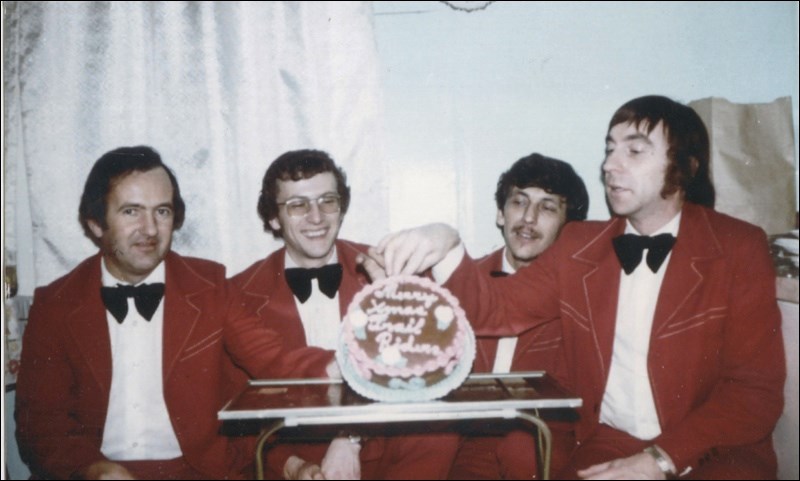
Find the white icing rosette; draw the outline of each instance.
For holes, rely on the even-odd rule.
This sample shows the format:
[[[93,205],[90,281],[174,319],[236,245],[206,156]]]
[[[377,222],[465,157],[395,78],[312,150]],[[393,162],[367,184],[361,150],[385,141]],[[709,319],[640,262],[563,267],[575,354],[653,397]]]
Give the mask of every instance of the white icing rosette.
[[[355,337],[362,340],[366,339],[366,325],[368,321],[367,314],[363,310],[359,309],[355,309],[347,315],[347,320],[351,324]]]
[[[451,324],[455,317],[453,310],[450,306],[440,305],[434,309],[434,315],[437,320],[437,328],[442,331],[446,330]]]

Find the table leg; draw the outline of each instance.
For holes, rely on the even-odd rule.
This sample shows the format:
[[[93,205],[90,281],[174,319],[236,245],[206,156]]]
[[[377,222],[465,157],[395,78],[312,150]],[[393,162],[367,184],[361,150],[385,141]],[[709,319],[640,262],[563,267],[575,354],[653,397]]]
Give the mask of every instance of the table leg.
[[[264,428],[259,436],[257,443],[255,452],[256,474],[256,479],[260,480],[264,479],[263,453],[264,447],[269,437],[271,436],[279,430],[284,427],[284,423],[281,419],[270,426]]]
[[[540,434],[539,439],[544,442],[537,442],[537,451],[541,451],[543,455],[539,457],[543,460],[542,469],[542,479],[548,480],[550,475],[550,467],[552,443],[552,435],[546,423],[538,417],[521,411],[516,412],[517,417],[525,420],[535,425],[538,429]]]

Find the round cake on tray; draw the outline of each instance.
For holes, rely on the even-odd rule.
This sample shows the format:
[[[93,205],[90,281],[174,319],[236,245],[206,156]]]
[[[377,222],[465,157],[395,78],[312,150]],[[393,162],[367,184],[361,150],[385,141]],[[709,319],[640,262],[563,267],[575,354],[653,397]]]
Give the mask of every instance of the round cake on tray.
[[[444,288],[425,278],[413,276],[395,276],[378,281],[363,288],[352,300],[342,324],[337,359],[345,381],[359,394],[374,400],[402,402],[432,400],[443,396],[460,385],[470,372],[475,355],[475,341],[474,334],[456,298]]]

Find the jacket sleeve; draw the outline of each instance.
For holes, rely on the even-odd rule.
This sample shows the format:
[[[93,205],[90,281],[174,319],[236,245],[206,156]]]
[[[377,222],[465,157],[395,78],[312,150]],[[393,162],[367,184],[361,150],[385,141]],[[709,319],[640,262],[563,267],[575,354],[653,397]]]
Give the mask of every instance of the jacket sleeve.
[[[99,444],[102,434],[102,426],[87,426],[78,421],[80,411],[87,408],[79,402],[79,382],[71,365],[64,341],[65,333],[59,318],[60,313],[53,309],[46,290],[38,289],[30,312],[29,321],[24,334],[23,348],[17,384],[16,413],[17,435],[23,460],[29,465],[34,475],[46,478],[69,479],[93,463],[104,459]]]
[[[457,268],[444,284],[459,300],[477,336],[517,336],[530,329],[555,319],[559,316],[559,310],[555,260],[558,243],[556,243],[530,265],[521,269],[513,276],[492,278],[477,262],[465,254]]]
[[[249,312],[240,289],[228,281],[228,309],[224,332],[226,348],[236,363],[241,366],[254,378],[281,378],[326,377],[326,367],[334,358],[334,352],[319,348],[307,347],[290,350],[285,349],[280,333],[264,326],[255,313]]]

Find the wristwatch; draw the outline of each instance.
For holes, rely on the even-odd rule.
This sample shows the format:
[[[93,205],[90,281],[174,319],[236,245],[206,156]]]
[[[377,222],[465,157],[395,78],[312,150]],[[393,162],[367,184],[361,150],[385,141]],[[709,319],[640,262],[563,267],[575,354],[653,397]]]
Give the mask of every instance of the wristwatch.
[[[677,479],[677,474],[673,469],[670,462],[667,459],[655,445],[647,446],[643,451],[651,456],[655,461],[658,467],[668,480],[673,479]]]

